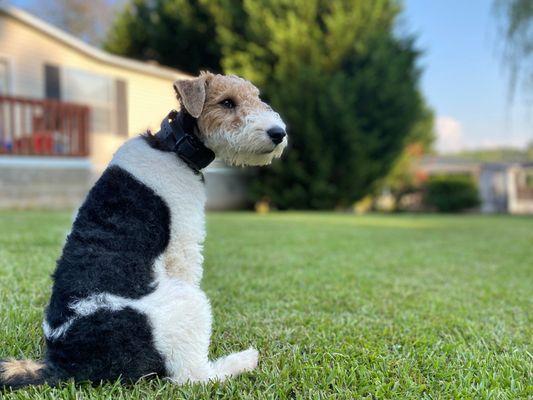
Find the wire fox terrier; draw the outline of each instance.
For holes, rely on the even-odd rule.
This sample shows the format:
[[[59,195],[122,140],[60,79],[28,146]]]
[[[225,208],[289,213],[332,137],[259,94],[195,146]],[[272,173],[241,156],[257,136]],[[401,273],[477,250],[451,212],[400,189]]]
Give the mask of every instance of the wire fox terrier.
[[[260,99],[258,88],[240,77],[203,73],[195,79],[177,81],[174,85],[182,109],[164,119],[159,133],[147,133],[129,140],[119,148],[106,170],[91,190],[78,212],[53,276],[53,290],[43,325],[46,342],[45,361],[13,360],[0,361],[0,388],[15,388],[46,383],[53,385],[67,379],[96,382],[113,380],[134,381],[149,375],[166,377],[177,383],[222,380],[254,369],[258,362],[258,352],[252,348],[212,361],[208,359],[212,320],[210,302],[200,287],[203,259],[202,250],[205,233],[205,194],[203,177],[199,171],[217,157],[232,165],[265,165],[281,155],[287,144],[285,125],[278,114]]]

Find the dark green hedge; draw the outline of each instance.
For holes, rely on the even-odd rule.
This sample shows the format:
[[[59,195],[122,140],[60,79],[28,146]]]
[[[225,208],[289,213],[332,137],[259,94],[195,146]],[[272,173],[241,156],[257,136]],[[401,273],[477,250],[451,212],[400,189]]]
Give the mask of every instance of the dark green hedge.
[[[468,176],[456,175],[444,175],[430,178],[425,187],[425,204],[441,212],[457,212],[473,208],[479,206],[480,202],[478,191],[476,184],[472,178]]]

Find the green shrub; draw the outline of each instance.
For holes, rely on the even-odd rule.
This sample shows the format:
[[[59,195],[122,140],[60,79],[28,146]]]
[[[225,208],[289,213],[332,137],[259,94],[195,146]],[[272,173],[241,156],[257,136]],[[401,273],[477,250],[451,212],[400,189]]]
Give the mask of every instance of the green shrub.
[[[471,177],[454,175],[432,177],[426,184],[425,197],[425,205],[436,208],[440,212],[458,212],[467,209],[477,207],[480,203],[477,186]]]

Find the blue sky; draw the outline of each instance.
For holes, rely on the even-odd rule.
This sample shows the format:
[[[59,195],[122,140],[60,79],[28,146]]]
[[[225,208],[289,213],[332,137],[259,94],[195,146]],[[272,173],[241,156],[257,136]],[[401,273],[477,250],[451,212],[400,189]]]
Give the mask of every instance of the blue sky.
[[[518,97],[512,104],[508,100],[508,81],[498,53],[498,45],[497,24],[491,10],[493,0],[404,0],[405,10],[403,18],[403,29],[418,34],[418,46],[425,52],[420,63],[424,70],[421,84],[423,93],[435,112],[436,119],[437,149],[443,152],[452,152],[470,148],[505,146],[521,147],[533,140],[533,109],[526,110],[525,102]],[[36,0],[12,0],[11,3],[24,7],[35,3]]]
[[[498,53],[498,37],[497,25],[491,9],[492,0],[405,0],[404,25],[419,36],[418,43],[425,53],[421,61],[425,71],[422,80],[422,90],[435,112],[438,137],[437,148],[445,152],[477,147],[512,146],[523,146],[533,139],[533,112],[527,110],[524,101],[519,97],[511,104],[508,100],[508,81]]]

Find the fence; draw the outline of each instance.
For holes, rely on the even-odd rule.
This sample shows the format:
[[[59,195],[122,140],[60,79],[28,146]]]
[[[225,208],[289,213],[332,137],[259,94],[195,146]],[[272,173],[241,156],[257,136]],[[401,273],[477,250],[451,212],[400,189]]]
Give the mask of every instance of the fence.
[[[10,96],[0,96],[0,155],[27,155],[50,156],[87,156],[89,152],[89,108],[85,106],[53,100],[41,100]]]

